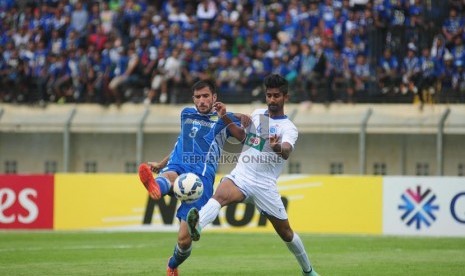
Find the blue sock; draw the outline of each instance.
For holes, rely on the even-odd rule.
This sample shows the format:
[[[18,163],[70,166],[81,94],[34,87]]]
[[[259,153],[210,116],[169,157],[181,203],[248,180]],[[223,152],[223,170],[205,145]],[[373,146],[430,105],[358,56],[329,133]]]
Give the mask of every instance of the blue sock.
[[[184,262],[190,255],[192,250],[192,246],[185,250],[183,250],[178,246],[180,245],[176,244],[173,255],[169,260],[168,265],[171,268],[176,268]]]
[[[169,180],[165,177],[161,176],[157,176],[155,179],[160,188],[161,194],[164,195],[168,194],[170,190],[171,185],[170,184]]]

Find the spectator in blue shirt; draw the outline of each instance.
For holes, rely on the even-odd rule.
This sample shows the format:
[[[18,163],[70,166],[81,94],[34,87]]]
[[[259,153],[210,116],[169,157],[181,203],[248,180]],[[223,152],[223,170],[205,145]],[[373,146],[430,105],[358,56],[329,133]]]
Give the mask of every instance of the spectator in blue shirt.
[[[449,16],[444,22],[442,26],[442,32],[445,37],[446,41],[446,44],[448,47],[453,45],[455,41],[455,38],[462,35],[464,26],[464,21],[462,17],[460,16],[455,8],[451,8],[449,11]]]
[[[399,73],[399,67],[400,69],[399,63],[397,57],[392,55],[392,52],[390,48],[386,48],[383,53],[383,56],[379,60],[377,70],[379,85],[382,93],[390,95],[397,94],[399,91],[400,80]]]
[[[419,94],[421,102],[427,102],[432,103],[433,96],[436,92],[435,88],[437,77],[437,65],[434,59],[430,56],[430,48],[426,47],[422,49],[422,54],[420,58],[420,74],[418,84]]]

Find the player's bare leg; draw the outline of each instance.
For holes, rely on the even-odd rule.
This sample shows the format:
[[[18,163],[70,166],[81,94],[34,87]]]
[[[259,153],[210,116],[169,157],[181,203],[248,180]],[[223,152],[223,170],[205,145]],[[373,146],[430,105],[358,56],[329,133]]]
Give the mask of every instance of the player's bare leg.
[[[187,223],[181,219],[181,223],[178,234],[178,238],[173,254],[170,258],[168,262],[167,269],[167,275],[178,275],[178,266],[182,264],[190,255],[192,250],[192,242],[188,232]]]

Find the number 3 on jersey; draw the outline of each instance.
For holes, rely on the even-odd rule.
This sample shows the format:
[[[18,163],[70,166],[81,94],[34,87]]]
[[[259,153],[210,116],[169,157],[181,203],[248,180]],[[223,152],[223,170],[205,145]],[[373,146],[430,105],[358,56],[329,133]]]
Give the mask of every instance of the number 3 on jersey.
[[[193,123],[191,130],[189,134],[190,139],[191,138],[195,138],[196,137],[197,133],[200,129],[201,128],[201,124],[198,122],[194,120]]]

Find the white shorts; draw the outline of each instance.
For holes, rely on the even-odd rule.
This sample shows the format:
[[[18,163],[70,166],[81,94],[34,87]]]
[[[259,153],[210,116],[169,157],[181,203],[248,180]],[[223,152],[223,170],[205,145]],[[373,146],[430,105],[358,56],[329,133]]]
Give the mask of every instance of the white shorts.
[[[239,174],[229,174],[224,177],[231,180],[241,191],[245,196],[244,203],[250,203],[255,205],[258,210],[262,213],[276,218],[282,220],[288,219],[288,216],[280,195],[277,189],[276,185],[267,187],[261,186],[256,185],[253,181]]]

